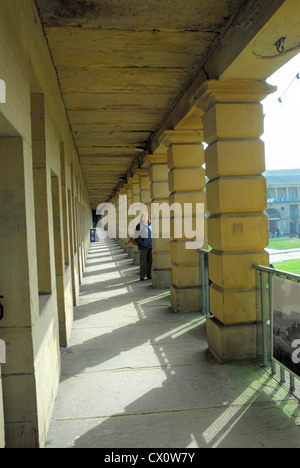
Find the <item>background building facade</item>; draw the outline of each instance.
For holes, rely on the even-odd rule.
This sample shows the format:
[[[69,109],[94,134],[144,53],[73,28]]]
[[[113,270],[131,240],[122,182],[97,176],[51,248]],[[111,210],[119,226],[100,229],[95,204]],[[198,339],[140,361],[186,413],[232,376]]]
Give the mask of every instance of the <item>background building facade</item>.
[[[267,180],[268,207],[266,211],[269,221],[269,232],[272,237],[280,235],[287,236],[297,236],[300,232],[300,170],[290,169],[292,170],[280,170],[266,171],[265,175]]]

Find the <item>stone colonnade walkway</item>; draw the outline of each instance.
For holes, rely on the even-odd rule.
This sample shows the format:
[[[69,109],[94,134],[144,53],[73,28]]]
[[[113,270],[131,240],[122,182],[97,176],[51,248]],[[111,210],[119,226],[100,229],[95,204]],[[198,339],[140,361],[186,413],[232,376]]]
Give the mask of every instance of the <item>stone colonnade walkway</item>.
[[[297,400],[260,369],[251,364],[217,364],[208,352],[205,336],[205,319],[199,314],[176,314],[170,309],[169,291],[153,289],[150,281],[139,282],[138,268],[112,239],[91,244],[80,293],[79,304],[76,308],[69,348],[62,350],[62,373],[57,400],[45,448],[199,448],[248,447],[254,448],[293,447],[300,448],[299,407]]]

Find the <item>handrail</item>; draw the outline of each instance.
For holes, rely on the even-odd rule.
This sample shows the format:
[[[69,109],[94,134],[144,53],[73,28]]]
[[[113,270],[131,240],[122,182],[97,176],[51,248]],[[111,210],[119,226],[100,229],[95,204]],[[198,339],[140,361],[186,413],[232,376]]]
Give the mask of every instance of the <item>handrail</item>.
[[[276,367],[274,359],[272,357],[271,347],[273,323],[272,304],[273,298],[272,277],[275,276],[280,277],[300,283],[300,276],[292,273],[279,270],[274,268],[256,264],[251,265],[256,271],[260,273],[260,277],[257,277],[257,314],[261,314],[259,318],[257,315],[257,326],[260,327],[261,333],[261,351],[262,367],[267,368],[270,364],[271,371],[271,375],[276,376]],[[292,393],[295,389],[295,375],[288,369],[278,363],[280,371],[280,382],[282,385],[285,381],[285,373],[288,371],[290,383],[290,390]],[[265,273],[267,277],[265,282]]]
[[[200,248],[202,249],[198,249],[198,252],[206,254],[209,254],[209,250],[204,249]]]
[[[288,272],[282,270],[278,270],[271,267],[268,267],[257,264],[254,264],[252,265],[254,269],[258,269],[265,272],[270,273],[277,276],[284,275],[288,277],[289,278],[297,280],[299,283],[300,281],[300,275],[298,275]]]

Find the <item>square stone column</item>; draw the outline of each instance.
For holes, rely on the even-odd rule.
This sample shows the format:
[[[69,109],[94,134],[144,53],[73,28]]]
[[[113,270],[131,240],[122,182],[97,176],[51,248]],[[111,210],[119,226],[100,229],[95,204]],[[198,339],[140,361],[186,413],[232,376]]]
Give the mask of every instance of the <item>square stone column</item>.
[[[131,183],[127,183],[126,185],[127,201],[127,205],[129,211],[129,208],[132,204],[133,202],[132,185]],[[127,250],[128,256],[133,259],[133,249],[134,247],[132,243],[129,243],[130,237],[128,233]],[[134,219],[134,215],[130,215],[128,211],[128,226],[129,228],[129,223]]]
[[[116,218],[110,221],[113,223],[110,227],[108,231],[108,237],[117,241],[118,237],[118,215],[117,198],[114,194],[110,201],[114,208],[114,212],[113,214],[115,217]]]
[[[195,229],[196,225],[196,210],[197,204],[203,206],[202,226],[206,225],[204,215],[206,211],[205,178],[204,159],[203,134],[201,130],[180,130],[176,131],[166,131],[162,137],[161,141],[168,149],[169,185],[170,194],[169,199],[170,210],[174,205],[180,208],[181,213],[171,211],[171,247],[172,269],[171,302],[172,307],[175,311],[182,312],[199,311],[201,307],[201,294],[198,255],[197,248],[191,250],[187,249],[186,242],[190,242],[196,239],[186,235],[185,230],[185,225],[188,220]],[[190,204],[192,208],[191,212],[187,214],[185,204]],[[198,247],[204,247],[205,234],[203,231],[203,242]],[[180,224],[182,233],[176,232]]]
[[[118,242],[121,248],[127,252],[128,238],[128,221],[127,223],[128,206],[126,202],[125,204],[122,197],[127,196],[127,190],[125,184],[124,186],[120,188],[118,196],[119,196],[118,202],[119,228],[119,242]]]
[[[42,94],[31,94],[31,117],[32,139],[33,169],[34,191],[34,206],[37,223],[36,235],[38,274],[38,283],[39,293],[44,294],[50,294],[52,291],[54,278],[51,274],[51,266],[49,261],[50,255],[50,241],[49,234],[50,216],[48,206],[48,194],[50,182],[47,176],[46,139],[45,106],[44,97]]]
[[[116,192],[113,197],[113,202],[115,206],[116,214],[116,239],[115,239],[117,244],[119,244],[120,241],[119,236],[119,192]]]
[[[138,173],[137,173],[130,179],[132,186],[132,203],[136,205],[140,205],[141,202],[140,197],[140,181]],[[137,246],[133,246],[133,262],[135,265],[139,265],[140,259],[140,254],[139,250]]]
[[[140,196],[140,190],[139,175],[137,174],[131,178],[132,190],[132,200],[133,204],[137,204],[137,205],[141,203]]]
[[[256,354],[256,308],[255,273],[252,267],[254,263],[269,266],[269,257],[265,249],[268,244],[268,220],[263,212],[267,206],[267,197],[266,180],[262,175],[265,169],[264,144],[260,137],[263,133],[263,110],[260,101],[275,89],[262,82],[242,81],[212,80],[204,84],[194,100],[194,104],[203,110],[204,139],[208,146],[205,152],[206,174],[209,179],[207,186],[207,203],[210,216],[208,220],[208,240],[212,250],[209,255],[209,271],[212,284],[210,292],[210,306],[213,317],[207,320],[207,337],[209,348],[219,361],[254,358]]]
[[[171,287],[171,280],[172,276],[171,271],[171,245],[169,236],[164,239],[163,230],[163,223],[169,223],[169,218],[164,220],[164,204],[169,204],[169,187],[168,176],[169,172],[166,149],[164,154],[158,154],[148,155],[147,157],[151,164],[150,167],[150,192],[152,203],[151,218],[153,231],[155,231],[153,238],[153,257],[152,280],[153,287],[163,289]],[[163,210],[159,210],[161,206]]]
[[[151,216],[151,206],[150,185],[150,178],[149,169],[139,169],[138,172],[139,178],[140,198],[140,202],[146,206],[148,214]]]
[[[29,447],[35,447],[39,433],[38,414],[38,392],[39,378],[35,353],[37,349],[36,340],[41,337],[34,336],[34,331],[39,332],[39,313],[38,280],[36,254],[35,215],[33,207],[33,179],[31,159],[31,147],[20,137],[0,137],[0,183],[2,196],[0,203],[0,260],[1,264],[0,275],[1,293],[4,297],[5,316],[1,322],[1,338],[6,344],[6,363],[2,369],[3,397],[7,448],[14,448],[13,441],[26,440]],[[56,350],[50,355],[55,370],[59,357],[58,339],[57,312],[53,309],[53,338],[57,344]],[[51,385],[52,372],[49,372],[49,381],[47,385]],[[48,350],[52,351],[50,333]],[[43,357],[39,356],[39,363],[44,364]]]

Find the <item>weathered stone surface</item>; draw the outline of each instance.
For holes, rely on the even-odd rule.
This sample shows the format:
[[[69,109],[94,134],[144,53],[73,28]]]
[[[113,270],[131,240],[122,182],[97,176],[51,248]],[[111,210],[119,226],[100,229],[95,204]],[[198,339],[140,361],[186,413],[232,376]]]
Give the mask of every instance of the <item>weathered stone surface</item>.
[[[238,0],[215,0],[212,12],[210,0],[195,3],[194,0],[179,1],[167,0],[163,2],[156,0],[148,0],[144,2],[134,0],[129,3],[125,0],[74,0],[70,2],[66,0],[38,0],[38,4],[42,11],[46,24],[55,25],[69,25],[85,27],[122,28],[146,27],[150,29],[165,28],[181,29],[203,29],[209,32],[217,31],[228,16],[232,14],[241,1]]]
[[[41,16],[58,75],[69,118],[80,157],[93,153],[98,159],[102,159],[102,155],[114,151],[118,154],[129,153],[134,159],[136,145],[146,146],[167,114],[174,106],[178,97],[187,87],[199,69],[212,44],[239,4],[241,0],[215,0],[212,10],[210,1],[196,2],[189,0],[184,2],[167,0],[163,2],[152,0],[145,2],[138,1],[76,0],[70,2],[62,0],[37,0]],[[126,168],[120,167],[119,173],[114,174],[103,192],[101,186],[106,183],[110,168],[106,167],[91,181],[89,177],[94,169],[84,166],[91,203],[94,208],[106,199],[119,184],[119,176],[128,173],[133,161],[127,161]]]

